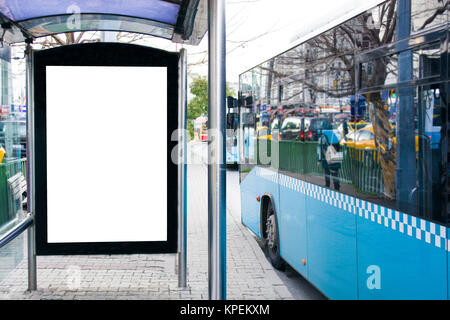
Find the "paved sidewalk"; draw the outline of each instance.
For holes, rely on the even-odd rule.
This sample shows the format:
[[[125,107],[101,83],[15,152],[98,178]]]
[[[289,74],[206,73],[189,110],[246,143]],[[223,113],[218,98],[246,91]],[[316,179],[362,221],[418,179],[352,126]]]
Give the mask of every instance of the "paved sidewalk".
[[[208,269],[207,250],[208,246],[207,221],[207,167],[203,165],[189,165],[188,170],[188,290],[178,289],[178,277],[176,273],[176,255],[127,255],[105,256],[41,256],[37,258],[38,268],[38,291],[27,293],[27,263],[25,259],[0,282],[0,299],[208,299]],[[227,269],[228,299],[293,299],[292,295],[268,262],[253,236],[240,222],[240,204],[237,172],[231,170],[228,174],[227,241]]]

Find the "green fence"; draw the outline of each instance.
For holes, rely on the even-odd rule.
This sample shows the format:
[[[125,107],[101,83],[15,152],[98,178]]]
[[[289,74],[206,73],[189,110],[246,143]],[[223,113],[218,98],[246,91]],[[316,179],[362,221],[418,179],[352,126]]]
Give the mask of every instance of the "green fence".
[[[322,175],[324,171],[317,164],[317,142],[280,141],[273,141],[262,139],[258,139],[257,144],[257,165],[269,165],[280,170],[293,172],[301,174]]]
[[[384,187],[382,171],[377,150],[364,150],[352,148],[345,148],[344,156],[351,160],[352,183],[357,190],[367,193],[382,194],[384,191]]]
[[[256,145],[257,165],[270,165],[283,171],[287,171],[300,174],[311,175],[324,175],[323,169],[317,165],[318,160],[317,155],[317,142],[283,141],[274,141],[257,139]],[[370,150],[356,149],[351,147],[341,146],[344,157],[338,172],[339,178],[341,182],[355,187],[357,191],[366,193],[377,194],[382,194],[384,190],[382,171],[377,150]]]
[[[317,142],[309,142],[287,141],[279,141],[279,154],[280,152],[279,166],[280,170],[284,170],[301,174],[316,175],[323,175],[323,169],[317,165]]]
[[[5,163],[0,164],[0,227],[9,221],[14,218],[18,208],[14,202],[11,197],[10,192],[7,181],[10,178],[21,171],[26,178],[26,159],[22,159],[20,160],[16,160]]]

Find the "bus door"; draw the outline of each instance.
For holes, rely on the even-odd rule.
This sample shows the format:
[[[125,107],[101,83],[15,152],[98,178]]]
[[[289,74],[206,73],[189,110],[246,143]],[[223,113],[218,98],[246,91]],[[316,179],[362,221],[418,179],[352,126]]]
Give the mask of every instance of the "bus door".
[[[423,213],[424,217],[434,220],[441,221],[445,221],[447,213],[447,197],[446,193],[447,173],[442,171],[447,168],[446,159],[447,146],[446,121],[447,105],[445,93],[445,84],[440,84],[422,86],[418,88],[416,132],[417,170],[418,177],[417,184],[417,200],[418,207]]]
[[[237,131],[239,126],[239,122],[238,113],[227,113],[227,126],[226,137],[227,159],[227,163],[238,163],[238,144]]]
[[[243,113],[242,116],[243,133],[244,153],[244,157],[245,163],[251,163],[254,158],[255,134],[256,117],[254,113]]]
[[[447,204],[447,151],[447,114],[448,110],[447,88],[448,84],[444,82],[437,83],[419,86],[417,91],[416,128],[417,172],[418,177],[417,182],[417,203],[418,207],[426,218],[438,221],[448,221]],[[417,57],[420,73],[418,74],[420,78],[427,78],[438,77],[445,80],[447,68],[445,63],[446,59],[442,59],[441,55],[440,44],[436,43],[429,46],[420,51]]]

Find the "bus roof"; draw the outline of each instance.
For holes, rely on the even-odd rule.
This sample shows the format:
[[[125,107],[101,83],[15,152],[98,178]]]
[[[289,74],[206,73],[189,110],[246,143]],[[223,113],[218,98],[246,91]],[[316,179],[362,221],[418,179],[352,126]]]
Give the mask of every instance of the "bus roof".
[[[384,2],[389,0],[355,0],[355,5],[344,14],[331,18],[326,22],[317,27],[317,25],[311,26],[310,30],[297,34],[290,43],[282,47],[272,48],[269,43],[264,57],[261,62],[245,69],[241,74],[241,75],[266,62],[274,57],[278,56],[319,35],[355,17],[363,12],[371,9]]]
[[[6,32],[2,40],[8,43],[23,42],[26,38],[31,39],[59,33],[79,31],[121,31],[146,34],[171,40],[174,42],[195,45],[199,44],[207,29],[207,20],[206,13],[207,7],[206,0],[98,0],[94,1],[88,0],[78,0],[75,4],[73,0],[38,1],[34,0],[2,0],[0,6],[0,22],[2,27]]]

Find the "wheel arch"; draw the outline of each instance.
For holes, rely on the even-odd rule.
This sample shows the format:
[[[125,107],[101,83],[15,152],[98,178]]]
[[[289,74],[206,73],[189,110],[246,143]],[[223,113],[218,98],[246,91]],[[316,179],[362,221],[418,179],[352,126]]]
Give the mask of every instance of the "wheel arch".
[[[281,254],[280,230],[279,229],[278,215],[273,195],[269,193],[264,193],[261,197],[260,215],[261,229],[261,238],[270,261],[273,267],[279,270],[284,270],[286,264]],[[271,203],[275,220],[276,230],[275,237],[277,245],[277,252],[275,256],[271,251],[272,249],[268,247],[267,232],[267,221],[268,217],[267,214],[268,204]]]
[[[260,215],[260,222],[261,238],[264,240],[266,237],[266,232],[267,212],[268,204],[271,203],[274,211],[275,217],[278,221],[276,206],[275,208],[275,203],[273,195],[270,193],[266,192],[261,196]]]

